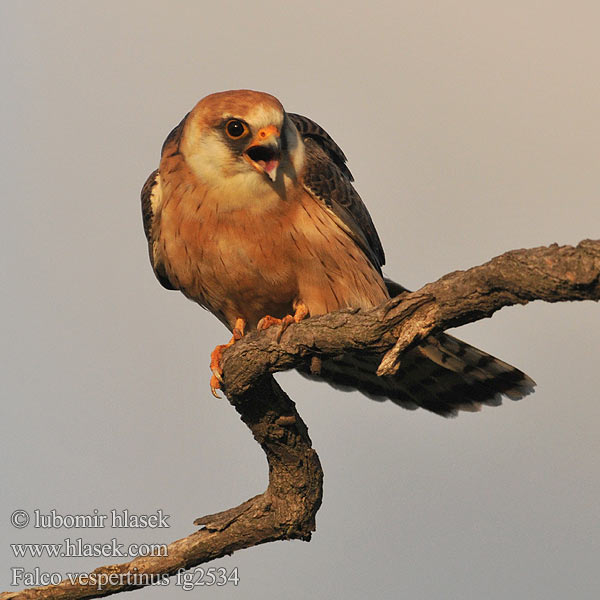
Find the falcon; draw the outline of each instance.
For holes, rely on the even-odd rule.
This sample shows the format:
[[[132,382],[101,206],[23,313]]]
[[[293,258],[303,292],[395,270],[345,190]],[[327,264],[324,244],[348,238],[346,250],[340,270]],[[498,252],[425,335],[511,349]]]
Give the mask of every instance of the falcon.
[[[159,168],[149,176],[141,191],[143,220],[152,267],[160,283],[169,290],[177,290],[211,312],[233,333],[230,342],[216,347],[211,356],[211,388],[215,396],[222,383],[221,358],[223,350],[241,338],[247,330],[279,326],[281,334],[290,323],[344,308],[369,309],[406,290],[381,274],[385,259],[382,245],[367,209],[353,186],[345,155],[328,133],[311,119],[286,111],[273,95],[246,89],[214,93],[200,100],[167,137],[163,145]],[[311,373],[309,367],[299,369],[304,374],[324,380],[337,387],[355,389],[374,399],[388,399],[408,409],[421,407],[444,416],[454,416],[458,410],[478,410],[482,404],[499,405],[503,395],[516,401],[531,392],[536,384],[520,370],[443,332],[427,339],[403,355],[400,370],[390,377],[375,375],[380,356],[346,355],[323,361],[318,374]]]

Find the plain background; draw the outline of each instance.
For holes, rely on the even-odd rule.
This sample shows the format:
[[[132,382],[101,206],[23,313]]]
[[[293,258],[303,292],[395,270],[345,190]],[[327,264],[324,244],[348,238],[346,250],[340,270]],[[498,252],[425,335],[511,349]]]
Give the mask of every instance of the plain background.
[[[450,271],[477,265],[506,250],[599,237],[600,10],[596,1],[330,2],[4,2],[0,4],[2,80],[2,415],[0,437],[2,464],[0,583],[9,590],[11,566],[62,572],[88,570],[121,559],[16,559],[8,543],[61,541],[66,537],[92,542],[167,542],[190,534],[194,517],[234,506],[265,488],[267,473],[263,454],[226,400],[216,401],[209,393],[208,353],[229,335],[213,316],[156,283],[148,261],[139,208],[139,189],[157,163],[163,138],[200,97],[215,91],[246,87],[274,93],[290,111],[306,114],[324,126],[342,147],[387,251],[387,274],[413,289]],[[600,308],[596,303],[536,304],[503,310],[491,319],[461,329],[458,335],[527,371],[538,383],[537,393],[523,401],[450,420],[335,391],[288,373],[278,376],[306,421],[325,471],[325,494],[312,543],[273,543],[237,553],[212,565],[239,569],[240,585],[186,592],[206,598],[244,598],[597,599],[600,588],[600,369]],[[17,508],[75,514],[122,509],[145,515],[162,508],[171,517],[169,530],[15,530],[8,517]],[[136,598],[186,597],[173,583],[168,587],[134,592]]]

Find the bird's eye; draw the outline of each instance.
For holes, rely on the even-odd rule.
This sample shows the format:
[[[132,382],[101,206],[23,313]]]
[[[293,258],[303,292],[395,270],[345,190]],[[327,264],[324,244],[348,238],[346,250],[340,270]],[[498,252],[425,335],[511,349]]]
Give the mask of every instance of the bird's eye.
[[[247,133],[248,129],[245,123],[239,120],[229,120],[226,125],[226,131],[228,136],[233,139],[238,139]]]

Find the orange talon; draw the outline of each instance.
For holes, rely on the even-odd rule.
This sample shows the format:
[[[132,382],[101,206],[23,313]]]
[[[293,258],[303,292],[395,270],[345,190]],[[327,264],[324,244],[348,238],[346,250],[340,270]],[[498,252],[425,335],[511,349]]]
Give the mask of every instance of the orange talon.
[[[265,330],[269,328],[274,325],[281,323],[281,319],[276,318],[269,315],[267,315],[260,320],[257,325],[257,330],[262,331],[260,330]]]
[[[217,389],[221,389],[221,384],[223,383],[222,374],[222,369],[221,364],[223,351],[231,346],[243,337],[246,323],[244,319],[238,318],[235,323],[231,340],[227,344],[217,345],[211,354],[210,368],[213,374],[210,380],[210,384],[211,392],[215,398],[220,398],[216,391]]]
[[[294,315],[287,315],[280,319],[267,315],[260,320],[257,325],[257,330],[264,330],[269,328],[274,325],[280,325],[280,329],[275,340],[279,343],[283,334],[289,325],[293,323],[297,323],[304,319],[310,313],[304,304],[300,303],[295,307],[295,311]]]
[[[221,398],[217,392],[216,390],[221,388],[219,387],[221,387],[220,383],[215,375],[212,375],[210,381],[210,386],[212,395],[216,398],[219,399]]]

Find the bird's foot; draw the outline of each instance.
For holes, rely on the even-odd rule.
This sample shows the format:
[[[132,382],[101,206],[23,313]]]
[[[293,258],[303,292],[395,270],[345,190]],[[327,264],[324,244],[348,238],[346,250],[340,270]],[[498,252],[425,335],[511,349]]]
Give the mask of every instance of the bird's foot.
[[[309,312],[307,308],[304,304],[301,303],[296,306],[294,315],[287,315],[280,319],[267,315],[260,320],[257,325],[257,330],[265,330],[274,325],[279,325],[280,327],[277,335],[276,340],[279,343],[284,332],[290,324],[299,322],[308,316]]]
[[[215,398],[220,398],[216,390],[221,389],[221,385],[223,382],[222,373],[223,373],[221,364],[223,351],[232,345],[244,336],[244,331],[246,323],[244,319],[238,318],[236,321],[231,340],[227,344],[217,345],[211,354],[210,368],[212,372],[210,383],[211,392]]]

